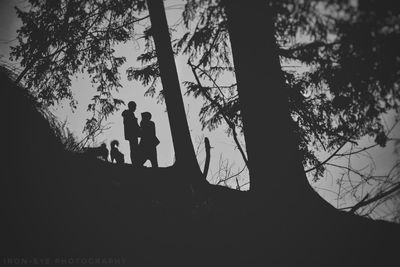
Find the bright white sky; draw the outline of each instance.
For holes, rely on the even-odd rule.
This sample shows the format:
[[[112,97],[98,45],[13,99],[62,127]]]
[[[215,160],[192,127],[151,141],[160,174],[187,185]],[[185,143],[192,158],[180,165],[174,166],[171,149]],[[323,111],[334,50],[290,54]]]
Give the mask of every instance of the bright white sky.
[[[121,69],[122,87],[115,96],[122,99],[127,103],[133,99],[137,104],[136,116],[140,119],[140,113],[146,111],[151,112],[156,126],[157,135],[161,142],[158,148],[158,158],[160,166],[170,166],[173,162],[174,155],[167,114],[165,109],[165,105],[158,103],[156,98],[144,97],[145,88],[140,83],[127,80],[125,73],[126,69],[131,66],[140,66],[136,59],[141,51],[141,43],[131,42],[118,46],[117,53],[126,57],[127,61]],[[226,126],[222,126],[213,132],[206,130],[202,131],[198,115],[203,100],[184,97],[186,110],[193,143],[195,147],[206,135],[211,141],[211,164],[208,178],[212,183],[218,175],[220,159],[228,160],[232,167],[232,174],[240,170],[244,165],[240,155],[232,139],[225,135]],[[91,85],[87,76],[81,74],[73,82],[72,88],[78,103],[78,107],[73,113],[67,103],[54,109],[54,113],[62,120],[67,120],[67,124],[71,131],[79,138],[83,137],[82,131],[86,118],[91,117],[85,110],[96,89]],[[24,6],[24,0],[1,0],[0,7],[0,49],[1,61],[8,61],[10,46],[15,45],[16,30],[21,26],[13,8],[15,5]],[[129,147],[123,136],[123,127],[121,113],[124,107],[120,111],[108,118],[110,129],[98,137],[97,143],[106,142],[108,146],[111,140],[116,139],[120,141],[120,149],[129,162]],[[394,153],[393,143],[389,143],[385,148],[376,148],[370,151],[370,155],[374,158],[376,174],[384,174],[393,166],[394,162],[398,159]],[[335,197],[338,188],[336,182],[340,177],[340,173],[334,168],[330,168],[330,174],[313,185],[321,195],[335,206],[337,205]],[[168,21],[170,25],[177,21],[181,10],[178,6],[183,4],[183,0],[165,0]],[[181,56],[175,59],[180,81],[193,80],[192,74],[186,63],[186,59]],[[361,168],[370,162],[366,156],[355,159],[355,164]],[[245,184],[248,180],[248,173],[244,172],[239,177],[239,184]],[[203,167],[204,153],[204,148],[202,144],[199,156],[199,165]],[[393,124],[396,113],[386,117],[388,127]],[[361,147],[369,145],[373,140],[365,137],[360,143]],[[400,127],[393,131],[392,137],[400,138]],[[321,159],[325,159],[328,155],[321,153]],[[343,164],[342,161],[335,164]],[[247,185],[243,189],[248,189]],[[184,86],[181,91],[184,92]]]

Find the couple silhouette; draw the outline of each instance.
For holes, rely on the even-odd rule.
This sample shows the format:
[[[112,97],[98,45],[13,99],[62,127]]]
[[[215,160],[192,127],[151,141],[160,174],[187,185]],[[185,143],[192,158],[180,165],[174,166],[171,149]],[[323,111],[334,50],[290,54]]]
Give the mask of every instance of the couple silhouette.
[[[135,115],[136,108],[136,104],[133,100],[128,103],[128,109],[122,112],[125,139],[128,140],[130,147],[130,155],[131,161],[133,165],[142,166],[148,159],[151,163],[152,167],[158,167],[157,154],[156,147],[160,142],[156,136],[155,129],[155,125],[151,118],[152,117],[150,112],[145,112],[141,113],[142,120],[139,127],[138,120]],[[140,137],[140,143],[138,142]]]

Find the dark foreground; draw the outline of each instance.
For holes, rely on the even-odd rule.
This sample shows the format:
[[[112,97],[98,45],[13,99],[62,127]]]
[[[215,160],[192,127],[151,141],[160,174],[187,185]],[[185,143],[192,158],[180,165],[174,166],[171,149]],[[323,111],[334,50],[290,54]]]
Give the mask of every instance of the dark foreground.
[[[31,261],[29,265],[43,261],[41,265],[62,266],[138,266],[350,266],[399,266],[400,226],[384,222],[377,222],[339,212],[329,206],[310,189],[310,199],[299,199],[299,203],[287,203],[284,194],[271,205],[265,205],[254,199],[249,192],[240,192],[210,185],[194,186],[189,183],[191,176],[199,175],[196,171],[177,167],[155,169],[137,168],[127,165],[119,166],[64,151],[47,123],[33,107],[28,98],[3,74],[1,81],[3,99],[2,112],[3,152],[0,200],[1,205],[0,264],[6,264],[9,259],[23,259]],[[84,260],[97,259],[89,262]]]

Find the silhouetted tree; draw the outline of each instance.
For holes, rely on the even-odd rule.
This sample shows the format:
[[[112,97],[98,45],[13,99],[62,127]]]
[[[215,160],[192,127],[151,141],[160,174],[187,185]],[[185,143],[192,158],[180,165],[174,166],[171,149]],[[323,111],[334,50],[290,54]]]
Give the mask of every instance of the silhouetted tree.
[[[175,164],[193,171],[191,178],[198,177],[201,173],[197,163],[193,145],[191,140],[182,98],[180,90],[180,86],[175,64],[168,30],[168,26],[164,9],[164,3],[160,0],[155,1],[148,1],[148,5],[149,9],[152,26],[151,30],[155,45],[164,91],[170,124],[174,147],[176,161]]]
[[[72,107],[76,104],[70,89],[72,76],[85,70],[91,77],[91,82],[97,86],[97,91],[88,107],[88,111],[92,111],[94,116],[88,120],[88,125],[100,121],[102,117],[114,112],[123,101],[113,97],[112,92],[121,87],[119,80],[120,76],[118,69],[125,61],[125,57],[114,56],[114,44],[131,40],[134,34],[134,23],[148,18],[147,16],[139,17],[139,13],[145,9],[145,0],[112,2],[94,1],[60,0],[61,1],[30,0],[26,11],[16,8],[18,17],[22,20],[22,26],[18,31],[18,45],[12,48],[11,58],[19,60],[23,70],[15,82],[23,81],[25,85],[43,105],[51,105],[68,98]]]
[[[391,223],[375,222],[335,210],[315,193],[307,182],[302,163],[302,155],[298,148],[300,140],[296,137],[298,126],[291,118],[288,97],[290,90],[285,90],[285,76],[281,69],[275,36],[274,15],[270,6],[261,0],[255,0],[250,4],[243,2],[226,0],[223,4],[227,18],[227,30],[231,38],[233,58],[237,78],[243,124],[245,134],[252,185],[252,202],[245,207],[254,211],[247,211],[251,235],[241,234],[242,240],[255,251],[246,250],[250,255],[246,259],[254,260],[251,264],[292,266],[296,264],[318,266],[323,262],[330,266],[338,266],[342,261],[341,257],[346,257],[345,261],[347,265],[388,264],[397,252],[396,247],[387,242],[388,236],[398,239],[399,231]],[[161,74],[167,102],[173,98],[180,106],[174,112],[182,112],[183,108],[177,88],[169,88],[170,85],[177,86],[172,54],[168,49],[161,54],[161,48],[157,48]],[[162,0],[150,0],[151,18],[153,23],[159,23],[154,35],[156,46],[168,43],[165,16],[163,12]],[[178,114],[178,118],[174,127],[185,127],[172,134],[182,136],[183,140],[179,140],[183,146],[178,152],[191,150],[185,117]],[[30,19],[34,29],[38,24],[40,29],[57,29],[58,24],[42,24],[38,13],[38,20]],[[258,126],[261,107],[265,118],[276,130],[268,130]],[[266,101],[253,91],[267,88],[271,104],[266,106]],[[339,257],[332,257],[332,248],[339,248],[346,254]],[[170,67],[173,71],[169,81],[165,79],[166,67]],[[368,257],[359,257],[371,249],[371,243],[375,253],[369,253]],[[203,176],[197,166],[192,175]],[[30,0],[37,7],[45,1]],[[262,233],[262,245],[253,242],[259,238]],[[193,252],[197,246],[188,246],[187,251]],[[120,5],[113,1],[107,3],[114,7]],[[45,51],[49,46],[39,46],[40,51]],[[250,42],[245,37],[249,35],[255,39]],[[263,34],[260,34],[259,25],[263,25]],[[42,86],[43,80],[38,79],[38,87]],[[180,161],[191,163],[193,159],[189,154],[189,161]],[[192,255],[198,255],[203,252],[199,250]],[[119,233],[118,237],[123,238],[125,234]],[[199,232],[198,237],[206,232]],[[185,242],[179,246],[187,246]],[[273,152],[266,156],[267,151]],[[263,263],[255,262],[262,259]],[[61,1],[55,3],[70,3]],[[32,43],[28,41],[27,48]],[[29,57],[29,52],[23,56]],[[47,94],[41,94],[42,99]],[[133,1],[128,4],[138,3]],[[123,14],[124,10],[118,10]],[[185,228],[182,232],[187,233]]]
[[[259,212],[266,210],[272,215],[260,220],[259,227],[266,228],[268,239],[266,246],[277,254],[269,255],[265,265],[278,263],[284,266],[290,266],[303,260],[311,265],[319,265],[321,259],[326,259],[325,248],[316,248],[315,244],[328,247],[338,245],[345,251],[349,251],[367,248],[366,240],[378,245],[374,251],[375,255],[389,255],[385,253],[393,251],[393,244],[385,243],[383,233],[399,235],[398,228],[385,228],[383,224],[366,220],[337,211],[322,201],[307,183],[301,160],[303,156],[299,152],[295,129],[296,125],[291,118],[284,81],[284,76],[281,70],[277,46],[275,40],[271,9],[262,1],[253,1],[251,7],[243,2],[226,0],[225,4],[230,38],[236,75],[249,161],[252,194],[255,207]],[[367,260],[362,260],[351,252],[342,257],[344,264],[361,266],[375,264],[383,260],[385,264],[398,262],[391,256],[384,259],[373,256]],[[260,106],[264,109],[266,120],[278,130],[260,129],[257,124],[258,120],[254,120],[260,112]],[[252,91],[260,88],[269,89],[269,94],[274,101],[270,106],[264,105],[265,101]],[[339,256],[326,265],[334,266],[342,262]],[[264,35],[257,35],[258,29],[251,25],[263,25]],[[252,43],[242,37],[246,35],[256,36]],[[340,233],[335,233],[330,230],[336,226],[340,229]],[[316,236],[322,234],[324,241]],[[287,252],[282,252],[279,248],[285,248]],[[285,255],[290,255],[291,259],[286,259]],[[331,244],[323,243],[330,239]],[[266,151],[273,151],[269,156]],[[309,254],[313,250],[313,257]]]
[[[135,37],[134,23],[149,17],[145,15],[139,16],[146,8],[144,1],[119,1],[114,3],[99,1],[52,1],[28,1],[32,7],[28,12],[17,9],[17,14],[22,20],[23,26],[19,31],[19,45],[13,48],[12,56],[16,59],[22,58],[21,65],[25,68],[16,81],[23,80],[40,102],[46,105],[51,105],[66,98],[71,100],[71,106],[75,104],[70,88],[72,75],[85,70],[92,76],[92,83],[97,84],[98,94],[93,97],[93,103],[88,105],[88,110],[93,111],[94,117],[87,120],[86,129],[90,130],[97,126],[103,117],[115,111],[122,102],[112,96],[112,91],[120,88],[118,68],[125,62],[125,57],[115,57],[113,45],[130,40]],[[190,178],[201,177],[201,173],[196,161],[183,106],[182,98],[168,33],[168,27],[165,17],[163,5],[155,1],[149,3],[149,11],[157,14],[150,17],[153,25],[151,32],[154,38],[163,81],[169,118],[176,157],[176,164],[191,170],[198,170],[198,175],[191,175]]]
[[[277,53],[281,59],[285,94],[289,101],[290,114],[295,123],[293,129],[299,138],[298,147],[302,154],[303,164],[316,182],[324,173],[326,161],[317,158],[314,152],[322,150],[335,156],[347,143],[356,144],[359,138],[366,135],[374,137],[377,144],[383,147],[389,139],[382,115],[390,111],[397,111],[400,97],[398,88],[399,84],[397,71],[399,66],[397,45],[399,41],[398,20],[398,9],[392,1],[381,3],[369,1],[358,4],[353,1],[289,1],[265,1],[265,5],[270,6],[277,46]],[[183,13],[183,22],[186,29],[180,38],[174,41],[175,52],[187,55],[189,65],[193,70],[195,81],[186,81],[187,93],[205,99],[200,114],[202,125],[212,130],[222,123],[226,124],[241,152],[241,146],[235,137],[244,131],[236,81],[226,85],[226,80],[234,75],[225,8],[221,1],[205,1],[187,1]],[[154,88],[160,75],[150,71],[158,64],[153,56],[154,52],[150,49],[138,58],[147,64],[142,68],[132,70],[133,76],[150,84],[149,93],[155,94]],[[252,40],[259,34],[265,34],[265,29],[259,29],[253,35],[247,34],[241,38]],[[268,99],[262,107],[275,102],[267,91]],[[263,94],[265,85],[260,85],[255,94]],[[293,65],[298,65],[299,71],[293,72]],[[247,163],[247,156],[242,152],[243,161]],[[267,63],[263,62],[262,68],[267,69]],[[248,31],[258,27],[253,24]],[[269,75],[265,70],[261,75]],[[251,56],[258,57],[258,53]]]
[[[283,89],[289,101],[290,114],[295,123],[292,128],[299,138],[298,147],[302,154],[303,165],[314,166],[316,179],[322,174],[324,165],[320,163],[309,146],[333,151],[348,141],[353,141],[366,134],[376,136],[376,143],[384,145],[387,139],[379,116],[389,110],[397,109],[399,102],[397,68],[398,12],[391,1],[379,4],[373,0],[359,5],[353,1],[309,1],[303,2],[287,0],[263,2],[269,6],[273,24],[273,33],[277,41],[277,53],[282,61],[292,63],[299,62],[305,67],[303,72],[295,74],[284,67],[281,75],[285,85]],[[145,0],[104,2],[100,1],[30,1],[29,11],[17,11],[24,25],[19,31],[19,45],[14,48],[12,55],[15,59],[20,59],[24,70],[19,76],[33,92],[37,99],[44,104],[53,104],[64,98],[69,98],[73,107],[74,103],[69,87],[71,76],[80,71],[88,71],[97,85],[99,93],[93,97],[93,102],[88,109],[105,115],[115,111],[121,101],[113,98],[112,91],[120,86],[118,68],[124,61],[124,57],[114,57],[113,45],[135,39],[134,22],[147,19]],[[203,125],[212,129],[225,121],[234,137],[244,129],[236,83],[228,85],[218,85],[218,77],[233,74],[233,69],[225,7],[221,1],[192,0],[186,3],[183,15],[183,20],[188,29],[180,39],[172,41],[175,52],[187,54],[196,74],[202,79],[208,80],[210,85],[188,82],[188,92],[206,98],[200,115]],[[147,41],[144,54],[137,58],[146,66],[128,70],[128,77],[141,80],[145,84],[150,86],[148,94],[154,93],[156,82],[161,76],[152,39],[153,29],[148,28],[144,36]],[[244,35],[251,37],[268,33],[261,29],[255,31],[253,23],[248,30],[254,30],[254,35]],[[99,121],[98,117],[88,120],[88,126]],[[270,68],[263,63],[256,68]],[[182,119],[177,119],[179,125],[185,125]],[[260,92],[265,85],[258,84]],[[260,71],[261,76],[268,74]]]
[[[396,9],[391,9],[392,5],[390,1],[377,7],[375,1],[358,6],[352,1],[308,1],[304,3],[297,1],[269,1],[274,22],[274,28],[279,47],[278,53],[283,62],[289,64],[302,64],[303,70],[295,73],[288,67],[283,66],[284,75],[290,102],[291,113],[298,125],[297,131],[301,139],[300,148],[304,154],[305,162],[315,166],[317,161],[306,145],[322,146],[325,150],[333,150],[349,139],[354,140],[366,134],[377,136],[377,141],[381,144],[385,141],[382,123],[377,115],[392,109],[396,109],[398,105],[398,94],[389,88],[396,82],[395,71],[395,60],[397,52],[393,49],[396,45]],[[191,82],[187,83],[188,91],[200,97],[205,89],[213,97],[214,101],[206,100],[201,113],[203,125],[212,128],[220,124],[224,119],[222,114],[229,116],[231,121],[241,128],[236,85],[219,86],[215,83],[219,76],[233,72],[226,18],[221,1],[208,1],[188,1],[183,12],[184,23],[187,28],[182,37],[174,42],[175,52],[187,54],[191,63],[199,70],[201,79],[209,80],[210,86],[204,86]],[[151,50],[139,57],[149,64],[135,77],[149,79],[152,73],[143,71],[152,65]],[[363,87],[369,78],[378,84],[375,86]],[[358,75],[347,75],[356,67]],[[322,168],[316,168],[317,176],[321,174]],[[382,76],[383,69],[388,68],[384,72],[388,79]],[[219,111],[218,105],[224,107],[223,112]],[[366,64],[358,65],[363,60],[367,60]]]

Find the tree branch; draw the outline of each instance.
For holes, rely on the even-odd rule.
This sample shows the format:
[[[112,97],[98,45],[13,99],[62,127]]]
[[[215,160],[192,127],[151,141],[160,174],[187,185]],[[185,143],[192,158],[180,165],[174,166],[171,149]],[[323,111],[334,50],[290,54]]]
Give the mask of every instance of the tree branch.
[[[224,114],[223,109],[223,107],[209,95],[202,85],[198,76],[196,72],[196,66],[194,66],[188,59],[188,64],[191,68],[194,76],[199,86],[202,90],[201,91],[206,99],[212,103],[217,106],[221,114],[228,125],[228,126],[232,131],[233,137],[235,142],[237,146],[246,165],[247,166],[249,166],[247,157],[237,137],[236,127],[233,122],[230,121],[228,117]]]
[[[205,163],[203,171],[203,175],[205,179],[207,178],[208,170],[209,170],[210,158],[210,150],[211,148],[209,140],[206,136],[204,140],[205,145],[206,157]]]
[[[350,208],[350,213],[354,213],[359,209],[362,207],[366,206],[383,198],[386,197],[400,189],[400,182],[399,182],[392,188],[384,192],[379,193],[373,197],[367,200],[368,194],[358,203],[355,205],[351,207],[344,208],[342,209],[348,209]]]

